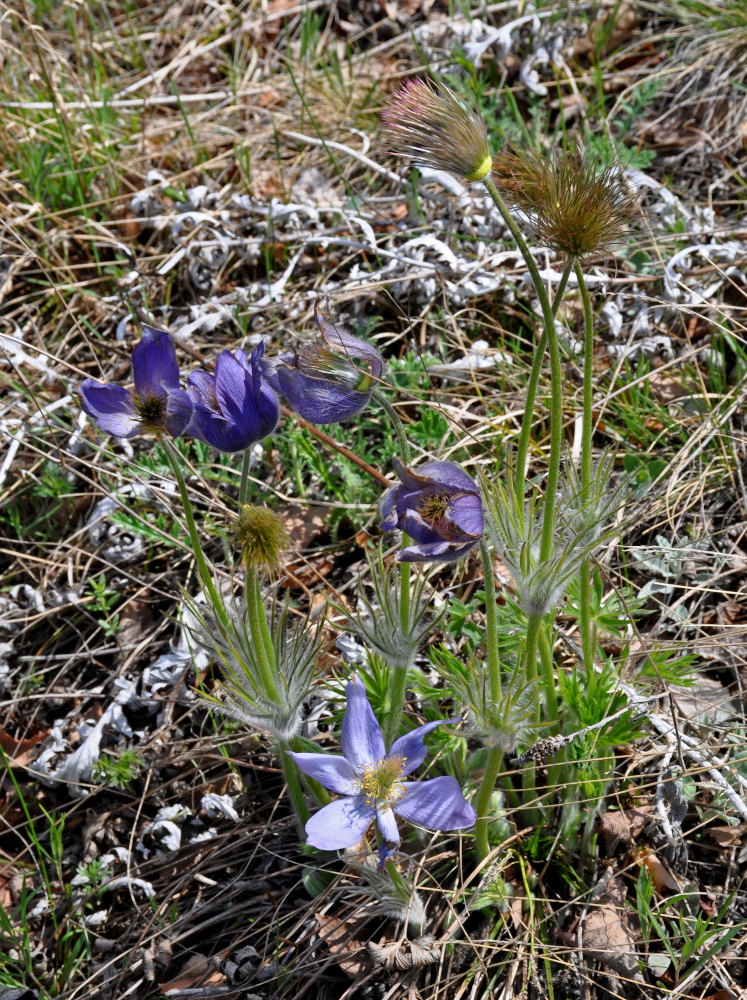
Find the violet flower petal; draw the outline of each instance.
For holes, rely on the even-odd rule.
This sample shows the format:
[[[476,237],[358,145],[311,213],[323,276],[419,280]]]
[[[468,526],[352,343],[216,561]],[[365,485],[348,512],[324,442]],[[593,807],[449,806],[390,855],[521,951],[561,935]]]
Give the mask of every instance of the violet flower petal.
[[[140,420],[131,393],[119,385],[103,385],[90,378],[86,378],[79,388],[82,408],[96,423],[101,431],[116,437],[129,438],[137,434],[140,428]]]
[[[354,845],[361,839],[375,817],[375,811],[365,803],[365,798],[361,795],[353,797],[346,797],[335,801],[325,806],[308,820],[305,827],[308,844],[323,850],[343,849]]]
[[[389,751],[389,757],[400,756],[405,759],[405,764],[402,770],[403,775],[409,774],[422,764],[427,754],[427,749],[423,740],[431,731],[444,724],[456,724],[461,720],[439,720],[422,725],[396,740]]]
[[[458,829],[472,825],[476,818],[475,810],[464,798],[457,779],[451,776],[442,776],[418,783],[404,782],[405,794],[393,807],[396,814],[406,820],[431,830],[449,830]]]
[[[390,842],[398,842],[400,838],[395,815],[391,807],[377,809],[376,813],[377,825],[385,841]]]
[[[365,408],[371,398],[371,390],[363,391],[352,389],[327,379],[317,378],[282,365],[276,368],[277,391],[286,398],[291,409],[308,422],[324,424],[339,422],[355,415]]]
[[[193,403],[187,392],[178,388],[171,388],[166,391],[167,402],[165,420],[165,429],[172,437],[177,437],[184,433],[192,420],[194,409]]]
[[[169,333],[144,325],[142,338],[134,347],[132,353],[132,362],[133,378],[137,395],[144,399],[150,396],[163,396],[167,388],[177,388],[179,384],[179,372],[173,339]]]
[[[455,495],[446,513],[446,519],[454,524],[464,533],[479,539],[484,533],[484,518],[481,500],[478,494],[471,492]]]
[[[320,783],[329,790],[349,797],[358,793],[358,783],[355,770],[352,766],[343,756],[324,753],[296,752],[287,751],[288,755],[293,758],[300,770]]]
[[[343,719],[341,737],[341,747],[344,756],[359,774],[369,765],[374,764],[385,757],[385,748],[381,730],[368,701],[364,685],[356,676],[346,686],[347,703]]]

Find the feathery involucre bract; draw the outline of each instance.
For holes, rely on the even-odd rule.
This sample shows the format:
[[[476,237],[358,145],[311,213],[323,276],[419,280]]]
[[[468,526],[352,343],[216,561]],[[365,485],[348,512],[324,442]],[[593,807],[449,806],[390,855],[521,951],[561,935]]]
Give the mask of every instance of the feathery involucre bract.
[[[419,164],[455,174],[469,181],[481,180],[490,172],[492,162],[485,124],[475,106],[462,101],[448,88],[442,84],[421,79],[408,79],[391,98],[382,115],[393,153],[407,157]]]
[[[635,196],[630,190],[622,170],[615,164],[603,165],[599,159],[577,151],[557,150],[551,153],[506,149],[496,156],[494,163],[494,181],[508,201],[527,214],[534,238],[540,243],[564,254],[579,258],[608,249],[619,241],[625,232],[635,204]]]

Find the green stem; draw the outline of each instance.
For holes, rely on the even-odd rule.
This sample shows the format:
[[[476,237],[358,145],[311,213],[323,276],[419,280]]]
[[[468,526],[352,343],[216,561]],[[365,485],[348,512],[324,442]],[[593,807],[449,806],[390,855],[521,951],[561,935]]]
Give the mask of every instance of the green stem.
[[[539,629],[539,653],[542,666],[547,715],[551,725],[548,731],[553,734],[557,731],[558,715],[558,706],[555,681],[554,666],[551,647],[544,628]]]
[[[216,589],[203,552],[189,496],[178,453],[169,440],[162,437],[160,441],[167,456],[177,483],[184,512],[187,528],[201,583],[210,601],[214,611],[219,617],[224,626],[228,624],[228,616],[223,603]]]
[[[593,314],[588,290],[580,264],[576,261],[575,272],[582,297],[585,322],[583,383],[583,405],[581,451],[581,480],[582,496],[586,502],[591,489],[593,471],[592,452],[593,408]],[[579,625],[581,636],[584,666],[588,678],[593,671],[594,643],[590,611],[591,593],[591,568],[590,557],[586,557],[582,562],[579,571]]]
[[[496,596],[494,574],[492,557],[487,543],[483,537],[480,543],[484,579],[486,606],[486,642],[489,680],[491,700],[495,705],[501,701],[502,695],[498,641],[498,632],[496,608]]]
[[[525,405],[517,450],[515,474],[515,491],[521,508],[523,504],[528,449],[537,390],[547,343],[546,332],[544,328],[534,354],[530,376],[525,395]],[[574,261],[570,258],[564,269],[551,306],[553,316],[556,316],[565,291]]]
[[[487,176],[484,180],[484,184],[514,239],[527,267],[538,297],[543,316],[544,330],[547,336],[551,370],[551,402],[550,413],[551,421],[550,444],[546,491],[544,501],[540,560],[546,562],[552,553],[557,489],[559,478],[563,428],[562,379],[559,349],[551,303],[527,244],[491,178]]]
[[[385,743],[388,748],[398,735],[405,694],[407,675],[406,666],[392,666],[390,671],[388,699],[389,709],[385,727]],[[405,466],[409,466],[412,459],[410,446],[401,420],[395,408],[389,401],[384,393],[377,389],[373,391],[373,398],[383,407],[390,419],[397,435],[402,460]],[[400,565],[400,623],[404,634],[409,636],[410,628],[410,564],[403,561]],[[402,549],[406,548],[409,543],[409,537],[403,533],[402,538]]]
[[[490,814],[490,800],[501,768],[503,753],[500,747],[493,747],[489,751],[484,774],[475,802],[477,817],[475,824],[475,838],[478,857],[481,861],[489,854],[488,825]]]
[[[390,666],[389,691],[388,690],[389,699],[388,712],[385,725],[384,736],[385,747],[389,750],[392,744],[399,735],[402,713],[404,702],[407,678],[407,666]]]
[[[287,790],[297,818],[301,832],[309,818],[309,810],[305,800],[296,765],[292,758],[287,754],[288,745],[284,742],[279,742],[278,747]]]
[[[244,450],[242,459],[241,475],[239,493],[239,512],[244,505],[248,503],[250,462],[251,452],[251,446]]]
[[[529,617],[527,626],[525,658],[524,681],[527,686],[534,685],[537,679],[537,654],[540,634],[542,626],[542,616],[534,614]],[[523,774],[523,789],[525,802],[536,798],[536,779],[535,766],[532,764],[527,766]],[[535,691],[532,717],[535,724],[539,724],[540,714],[540,708],[539,699]],[[527,811],[528,819],[533,823],[537,821],[539,814],[534,806]]]
[[[265,695],[272,701],[278,702],[278,694],[274,648],[268,626],[257,575],[247,567],[245,582],[245,595],[248,621],[255,659],[261,676]]]
[[[373,390],[373,398],[384,408],[392,423],[396,433],[403,463],[408,467],[411,461],[411,449],[405,433],[404,426],[395,408],[389,401],[384,393],[377,389]]]

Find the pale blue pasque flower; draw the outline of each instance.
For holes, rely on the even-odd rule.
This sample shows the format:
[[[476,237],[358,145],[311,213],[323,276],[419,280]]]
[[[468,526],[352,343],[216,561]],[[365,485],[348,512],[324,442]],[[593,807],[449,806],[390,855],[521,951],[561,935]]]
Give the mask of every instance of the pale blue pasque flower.
[[[101,384],[88,377],[79,388],[83,411],[92,417],[103,432],[122,438],[129,438],[141,433],[168,434],[175,438],[185,431],[192,417],[193,405],[187,393],[179,388],[179,373],[173,341],[169,333],[145,325],[142,338],[132,351],[132,367],[134,386],[132,391],[117,385]]]
[[[261,359],[262,372],[270,386],[287,400],[290,407],[302,418],[312,423],[334,423],[350,418],[363,410],[370,400],[373,389],[383,370],[383,361],[378,352],[364,341],[335,326],[322,311],[318,300],[313,310],[322,338],[300,347],[297,352],[286,352],[275,357]]]
[[[449,719],[423,725],[395,741],[387,754],[381,731],[368,701],[363,683],[355,677],[346,686],[347,702],[342,726],[341,745],[343,755],[289,752],[301,771],[343,797],[325,806],[307,821],[306,827],[307,843],[320,849],[335,850],[353,846],[361,839],[374,820],[387,843],[396,844],[400,840],[395,816],[432,830],[454,830],[473,825],[476,817],[474,809],[464,798],[456,778],[443,776],[416,783],[402,780],[423,763],[427,753],[423,737]]]
[[[279,419],[279,403],[276,395],[263,376],[260,365],[265,346],[261,342],[252,352],[249,359],[240,348],[233,353],[227,350],[221,352],[216,360],[214,376],[201,369],[188,376],[188,392],[194,406],[194,413],[189,428],[192,435],[223,452],[243,451],[252,444],[261,440],[273,431]]]

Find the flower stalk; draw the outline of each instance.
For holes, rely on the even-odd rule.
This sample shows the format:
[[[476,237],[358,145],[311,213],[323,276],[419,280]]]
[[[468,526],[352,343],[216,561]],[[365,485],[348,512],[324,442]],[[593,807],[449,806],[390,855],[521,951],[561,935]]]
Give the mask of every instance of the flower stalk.
[[[584,494],[588,493],[591,489],[593,473],[592,448],[593,414],[593,318],[590,297],[580,263],[575,261],[575,272],[582,298],[585,323],[584,346],[582,434],[581,447],[581,487]],[[583,561],[579,569],[579,626],[581,637],[584,667],[588,678],[594,670],[594,639],[590,614],[591,590],[591,561],[589,555]]]

